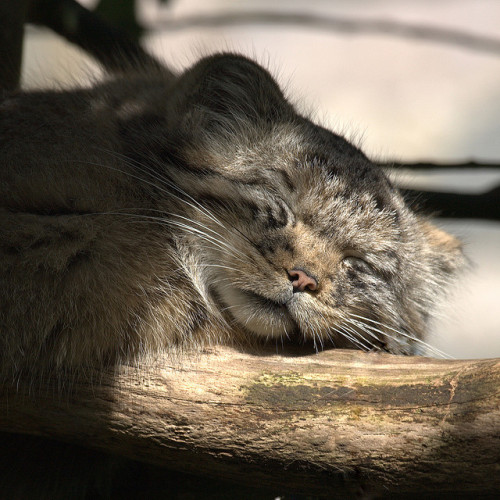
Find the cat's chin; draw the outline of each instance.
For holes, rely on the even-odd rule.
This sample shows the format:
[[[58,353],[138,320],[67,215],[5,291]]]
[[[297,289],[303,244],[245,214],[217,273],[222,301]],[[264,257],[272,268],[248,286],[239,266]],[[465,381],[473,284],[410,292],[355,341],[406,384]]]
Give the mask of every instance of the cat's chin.
[[[306,292],[295,293],[285,287],[275,295],[275,299],[270,299],[260,294],[235,287],[225,287],[217,290],[216,294],[224,311],[241,327],[247,332],[257,337],[267,339],[287,339],[293,342],[313,342],[316,349],[329,345],[334,347],[362,349],[367,351],[374,350],[383,350],[397,354],[406,354],[411,353],[404,346],[405,342],[399,341],[393,346],[388,347],[385,339],[380,340],[375,332],[365,326],[348,323],[344,323],[340,314],[336,317],[328,317],[322,325],[318,319],[324,319],[324,314],[319,310],[315,299]]]
[[[261,337],[270,338],[278,338],[294,334],[298,329],[297,325],[290,314],[286,304],[292,294],[284,293],[282,297],[278,297],[277,300],[271,300],[263,296],[253,292],[242,290],[238,288],[226,288],[219,292],[220,298],[224,304],[227,312],[238,324],[246,330]]]

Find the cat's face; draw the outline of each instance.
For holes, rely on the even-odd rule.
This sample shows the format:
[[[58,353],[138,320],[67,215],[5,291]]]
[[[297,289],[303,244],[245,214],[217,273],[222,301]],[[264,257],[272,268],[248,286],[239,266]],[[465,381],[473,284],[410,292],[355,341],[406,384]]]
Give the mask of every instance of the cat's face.
[[[276,85],[263,69],[241,58],[224,56],[212,59],[208,74],[203,62],[193,71],[199,81],[183,111],[184,120],[176,125],[177,141],[174,156],[177,167],[168,175],[189,197],[191,206],[182,208],[188,215],[192,243],[202,255],[206,266],[200,276],[204,286],[229,321],[255,337],[274,338],[298,337],[313,341],[319,348],[323,344],[366,349],[381,348],[396,353],[420,352],[417,345],[424,334],[430,307],[437,289],[459,265],[462,253],[456,240],[416,217],[384,175],[356,148],[341,138],[297,115],[284,99]]]

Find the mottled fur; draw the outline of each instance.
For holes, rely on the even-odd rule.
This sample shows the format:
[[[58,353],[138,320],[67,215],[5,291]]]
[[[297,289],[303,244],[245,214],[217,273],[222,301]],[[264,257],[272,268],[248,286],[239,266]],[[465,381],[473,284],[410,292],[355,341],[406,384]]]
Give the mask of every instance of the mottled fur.
[[[375,347],[395,353],[418,353],[436,295],[463,263],[459,242],[410,211],[382,171],[374,166],[358,148],[295,112],[267,71],[242,56],[223,54],[206,58],[177,78],[160,72],[122,76],[85,90],[19,93],[6,97],[0,105],[0,369],[3,378],[103,365],[181,346],[198,346],[208,342],[246,342],[258,338],[276,339],[296,337],[324,345],[369,349]],[[294,291],[288,272],[292,269],[304,270],[318,281],[318,290]]]

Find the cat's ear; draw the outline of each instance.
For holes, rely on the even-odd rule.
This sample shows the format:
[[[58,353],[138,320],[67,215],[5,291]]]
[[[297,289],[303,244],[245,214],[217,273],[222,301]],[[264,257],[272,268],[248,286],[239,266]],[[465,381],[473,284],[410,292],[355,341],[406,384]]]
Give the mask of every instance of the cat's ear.
[[[419,221],[419,225],[428,245],[429,253],[428,257],[431,265],[434,271],[435,275],[443,277],[455,274],[463,268],[466,262],[463,252],[463,245],[456,237],[437,227],[425,219]]]
[[[184,129],[200,128],[213,130],[219,128],[236,127],[240,126],[273,124],[291,114],[292,109],[275,81],[265,69],[245,57],[231,54],[218,54],[202,60],[182,76],[176,90],[181,98],[178,102],[179,116],[187,117],[183,124]]]

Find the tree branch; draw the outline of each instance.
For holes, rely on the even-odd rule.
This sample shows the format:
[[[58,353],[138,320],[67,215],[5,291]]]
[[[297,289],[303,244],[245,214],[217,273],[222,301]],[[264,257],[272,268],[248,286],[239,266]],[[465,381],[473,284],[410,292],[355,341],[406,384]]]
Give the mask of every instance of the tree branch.
[[[228,347],[184,359],[181,368],[162,358],[145,370],[123,365],[116,373],[99,373],[99,385],[77,383],[71,395],[61,400],[48,387],[31,397],[25,389],[5,389],[0,398],[0,430],[52,437],[183,471],[201,473],[276,487],[290,491],[326,495],[330,498],[351,498],[360,487],[366,492],[403,495],[408,492],[440,494],[453,491],[468,494],[492,494],[500,489],[498,470],[500,443],[500,360],[450,361],[336,350],[305,356],[239,352]]]
[[[469,218],[500,221],[500,185],[495,188],[481,194],[468,194],[404,189],[400,190],[407,201],[411,205],[420,212],[426,212],[435,216],[447,218]]]
[[[4,0],[0,2],[0,90],[13,90],[17,88],[19,84],[22,58],[22,53],[24,29],[24,22],[27,0]]]
[[[179,17],[172,19],[163,19],[153,24],[151,29],[174,31],[192,28],[256,24],[287,25],[297,25],[303,28],[309,28],[348,34],[364,34],[392,36],[402,38],[419,40],[460,47],[466,49],[500,55],[500,39],[478,35],[461,30],[434,26],[381,19],[365,19],[337,16],[318,15],[300,12],[247,11],[245,12],[229,12],[210,15],[205,14]]]
[[[145,52],[136,41],[132,40],[127,33],[106,22],[74,0],[31,0],[30,8],[27,13],[27,21],[48,27],[68,40],[77,45],[97,59],[107,70],[116,71],[122,71],[147,68],[166,73],[167,69],[159,63],[156,59]]]
[[[374,162],[378,165],[385,168],[397,169],[426,170],[463,170],[500,169],[500,164],[491,162],[477,162],[472,160],[467,162],[457,163],[437,163],[425,161],[426,162],[393,162],[389,161],[381,162]]]
[[[418,210],[440,217],[453,218],[473,218],[487,220],[500,220],[500,185],[485,192],[477,194],[469,194],[409,189],[400,189],[409,204]],[[406,169],[427,171],[438,170],[483,170],[500,169],[500,165],[495,163],[483,163],[471,161],[462,163],[443,163],[421,162],[410,163],[392,162],[378,162],[379,167],[394,169]]]

